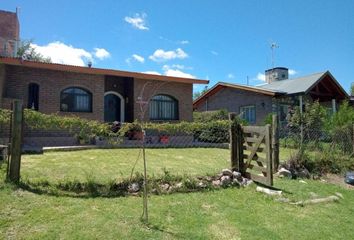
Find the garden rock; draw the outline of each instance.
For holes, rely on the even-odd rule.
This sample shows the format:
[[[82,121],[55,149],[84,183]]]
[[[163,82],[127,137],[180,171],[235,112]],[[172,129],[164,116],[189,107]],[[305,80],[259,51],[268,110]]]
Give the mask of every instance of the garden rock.
[[[230,176],[222,176],[220,180],[222,185],[225,186],[229,185],[231,183],[231,179]]]
[[[292,178],[292,173],[288,170],[284,168],[282,168],[278,171],[277,175],[278,173],[278,176],[282,178],[283,177]]]
[[[305,168],[302,169],[297,172],[297,176],[300,178],[305,178],[309,179],[310,177],[310,172]]]
[[[135,193],[139,191],[140,189],[139,184],[137,183],[133,183],[129,185],[128,188],[128,192],[131,193]]]
[[[222,175],[231,177],[232,175],[233,177],[233,172],[231,170],[227,169],[223,169],[222,171]]]
[[[166,183],[164,185],[163,183],[160,187],[162,191],[166,192],[170,189],[170,185]]]
[[[221,185],[221,181],[219,180],[214,180],[213,182],[212,180],[212,185],[216,187],[219,187]]]
[[[234,171],[232,173],[233,178],[234,178],[238,179],[242,177],[240,172]]]

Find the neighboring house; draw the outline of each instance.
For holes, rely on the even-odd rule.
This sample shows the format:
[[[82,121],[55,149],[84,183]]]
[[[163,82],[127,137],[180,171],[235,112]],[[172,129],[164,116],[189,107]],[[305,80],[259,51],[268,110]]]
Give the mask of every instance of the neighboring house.
[[[18,19],[17,12],[11,12],[0,10],[0,55],[3,56],[15,56],[16,54],[20,36],[19,35],[19,23]]]
[[[0,107],[9,108],[13,99],[23,99],[24,106],[45,113],[58,113],[62,115],[73,115],[89,119],[108,122],[118,121],[123,122],[131,122],[138,118],[147,121],[192,121],[192,98],[193,84],[208,84],[206,80],[191,79],[147,74],[106,69],[27,61],[15,58],[0,57]],[[147,109],[141,117],[141,103]]]
[[[303,107],[306,101],[313,101],[317,100],[331,111],[336,111],[338,103],[349,98],[349,96],[329,71],[314,74],[294,79],[288,79],[288,69],[280,67],[265,71],[267,84],[256,86],[247,86],[222,82],[218,83],[193,102],[193,109],[196,111],[212,111],[221,109],[225,109],[229,111],[238,113],[251,124],[262,124],[268,114],[274,112],[278,113],[280,122],[285,123],[289,110],[295,106],[299,106]]]

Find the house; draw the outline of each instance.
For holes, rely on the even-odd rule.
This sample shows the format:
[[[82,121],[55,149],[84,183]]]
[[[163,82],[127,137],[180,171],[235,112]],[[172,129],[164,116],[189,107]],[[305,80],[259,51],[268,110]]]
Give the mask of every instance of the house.
[[[117,121],[124,122],[131,122],[138,118],[144,121],[192,121],[192,98],[193,84],[205,84],[209,81],[203,80],[182,78],[106,69],[27,61],[18,58],[0,57],[0,107],[5,108],[10,108],[13,99],[22,99],[25,107],[37,110],[43,113],[57,113],[61,115],[74,115],[88,119],[109,122]],[[140,111],[143,104],[145,111]]]
[[[13,99],[21,99],[25,107],[49,114],[56,113],[63,115],[73,115],[93,120],[108,122],[131,122],[138,118],[144,121],[192,121],[192,98],[193,84],[205,84],[209,81],[203,80],[164,76],[108,69],[94,68],[90,63],[87,67],[29,61],[15,57],[19,36],[19,26],[17,13],[0,11],[0,107],[9,109]]]
[[[295,106],[301,106],[303,108],[306,101],[313,101],[317,100],[323,105],[332,111],[336,111],[338,103],[348,98],[348,95],[331,73],[329,71],[317,73],[302,77],[292,79],[288,79],[288,69],[281,67],[265,70],[266,84],[258,86],[249,86],[220,82],[211,88],[201,96],[194,101],[193,108],[196,111],[212,111],[222,109],[226,109],[231,112],[239,113],[243,119],[247,120],[251,124],[262,124],[268,114],[274,112],[278,113],[280,123],[285,123],[287,114],[289,109]]]
[[[17,48],[19,41],[20,36],[19,35],[19,23],[17,14],[17,10],[16,8],[16,12],[11,12],[0,10],[0,55],[3,56],[13,56],[17,52]]]

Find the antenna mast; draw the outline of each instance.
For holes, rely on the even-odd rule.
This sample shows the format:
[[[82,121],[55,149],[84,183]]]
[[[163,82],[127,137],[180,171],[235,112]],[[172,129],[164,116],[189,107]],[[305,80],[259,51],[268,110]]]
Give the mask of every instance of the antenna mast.
[[[275,57],[275,49],[280,47],[274,42],[272,44],[271,42],[271,47],[272,55],[271,59],[272,65],[272,69],[274,69]]]

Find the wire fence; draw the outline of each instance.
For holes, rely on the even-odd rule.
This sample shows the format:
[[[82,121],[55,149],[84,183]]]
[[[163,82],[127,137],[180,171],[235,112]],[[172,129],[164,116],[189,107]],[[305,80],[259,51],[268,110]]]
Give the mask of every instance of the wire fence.
[[[354,125],[349,125],[327,129],[302,126],[296,127],[288,125],[280,129],[279,135],[280,137],[280,147],[282,162],[287,165],[287,169],[296,169],[307,168],[310,172],[322,174],[330,172],[335,173],[342,173],[348,170],[354,170]]]

